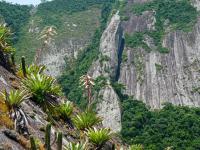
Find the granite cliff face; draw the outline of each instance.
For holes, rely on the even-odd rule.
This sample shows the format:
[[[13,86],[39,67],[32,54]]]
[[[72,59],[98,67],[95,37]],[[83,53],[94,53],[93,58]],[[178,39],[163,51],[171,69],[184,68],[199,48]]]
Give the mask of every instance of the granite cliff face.
[[[101,89],[99,93],[98,92],[99,101],[98,99],[97,110],[98,114],[104,118],[103,122],[103,126],[111,128],[113,131],[117,132],[121,130],[121,120],[119,98],[110,84],[110,80],[114,78],[115,78],[118,67],[118,51],[120,47],[121,42],[122,32],[120,24],[120,17],[117,12],[111,19],[111,20],[108,26],[104,32],[101,38],[100,47],[99,49],[100,53],[99,58],[93,65],[89,70],[89,74],[94,78],[101,76],[105,77],[107,80],[107,85]]]
[[[200,18],[190,33],[179,31],[169,32],[163,39],[162,45],[170,50],[168,54],[163,54],[157,51],[152,38],[146,35],[144,42],[153,50],[148,52],[142,48],[131,48],[126,45],[123,45],[123,36],[125,33],[132,34],[136,32],[149,31],[155,30],[155,26],[156,20],[152,11],[146,11],[141,15],[135,15],[132,13],[128,13],[129,17],[129,21],[119,21],[115,14],[110,22],[101,39],[100,51],[101,53],[98,59],[90,69],[89,73],[95,78],[99,76],[103,76],[107,78],[108,85],[110,84],[110,80],[117,80],[118,83],[122,83],[125,87],[124,94],[135,97],[136,99],[141,100],[153,109],[161,109],[164,103],[169,102],[177,105],[200,106],[199,83],[200,72],[199,69],[199,62],[200,48],[198,43],[200,43]],[[119,102],[119,98],[110,85],[103,89],[100,92],[102,100],[99,103],[97,109],[100,115],[107,119],[104,120],[104,126],[113,127],[116,132],[120,130],[120,119],[119,115],[120,111]],[[143,1],[132,1],[128,1],[128,5],[132,5],[132,4],[148,2],[147,0]],[[200,4],[199,1],[193,1],[194,6],[198,9]],[[118,124],[117,127],[114,125]],[[117,23],[113,23],[117,21]]]
[[[133,96],[137,99],[141,100],[151,107],[152,109],[156,109],[161,108],[163,103],[168,102],[178,105],[200,106],[199,97],[200,99],[199,90],[199,61],[200,49],[199,45],[200,41],[200,19],[199,19],[192,31],[188,33],[177,31],[168,33],[163,40],[163,47],[166,47],[171,51],[167,54],[162,54],[155,50],[155,46],[153,43],[151,38],[147,37],[145,41],[149,47],[154,50],[150,52],[150,53],[141,48],[137,48],[133,49],[126,46],[123,53],[127,56],[127,59],[123,61],[121,65],[119,82],[125,85],[126,89],[123,93]],[[150,30],[154,30],[154,26],[155,20],[152,12],[145,12],[140,16],[136,16],[131,14],[129,20],[123,24],[124,32],[129,34],[138,31]],[[194,1],[194,5],[199,9],[199,1]]]
[[[65,67],[66,61],[64,60],[71,59],[76,59],[77,56],[79,52],[80,52],[86,47],[89,42],[89,38],[91,38],[92,37],[88,37],[88,39],[76,39],[78,38],[72,39],[66,39],[59,42],[59,44],[51,43],[48,47],[44,49],[39,56],[37,63],[43,65],[47,66],[47,68],[48,68],[46,72],[47,74],[55,77],[59,76],[64,69]]]

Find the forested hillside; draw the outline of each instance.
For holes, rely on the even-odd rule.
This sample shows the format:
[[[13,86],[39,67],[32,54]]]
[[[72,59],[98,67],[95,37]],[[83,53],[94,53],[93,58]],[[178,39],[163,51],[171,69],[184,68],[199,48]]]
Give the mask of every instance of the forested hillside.
[[[20,35],[21,37],[20,31],[25,25],[28,22],[30,15],[31,6],[27,6],[15,5],[7,3],[4,1],[0,1],[0,18],[5,21],[8,26],[11,27],[12,32],[14,33],[13,40],[16,43],[19,38]]]

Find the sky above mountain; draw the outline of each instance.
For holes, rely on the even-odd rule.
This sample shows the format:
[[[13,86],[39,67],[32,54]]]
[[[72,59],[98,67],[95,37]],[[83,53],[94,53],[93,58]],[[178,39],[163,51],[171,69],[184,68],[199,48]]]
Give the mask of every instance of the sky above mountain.
[[[40,3],[42,1],[40,0],[5,0],[8,2],[14,3],[15,5],[15,3],[23,5],[30,5],[31,4],[36,5]]]

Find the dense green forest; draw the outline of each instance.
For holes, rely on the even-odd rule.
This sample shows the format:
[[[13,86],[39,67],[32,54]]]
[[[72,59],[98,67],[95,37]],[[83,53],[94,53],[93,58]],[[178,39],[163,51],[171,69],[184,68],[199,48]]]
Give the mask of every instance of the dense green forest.
[[[14,32],[13,41],[16,42],[18,40],[20,33],[19,33],[21,28],[26,24],[30,16],[30,14],[31,6],[11,4],[4,1],[0,1],[0,19],[2,16],[2,18],[6,23],[9,27],[11,27],[13,34]]]
[[[172,104],[165,104],[164,108],[161,110],[150,111],[142,102],[134,100],[130,98],[122,101],[122,129],[121,133],[124,141],[130,144],[143,144],[145,149],[146,150],[163,150],[167,147],[172,147],[173,150],[185,150],[183,149],[191,150],[195,150],[200,149],[200,108],[193,108],[177,106],[173,106]]]

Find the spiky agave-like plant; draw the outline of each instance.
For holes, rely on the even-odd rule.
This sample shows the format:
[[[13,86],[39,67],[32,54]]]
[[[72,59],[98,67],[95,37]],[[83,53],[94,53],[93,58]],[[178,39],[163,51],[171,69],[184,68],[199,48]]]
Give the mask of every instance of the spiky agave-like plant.
[[[30,76],[32,74],[43,74],[44,70],[45,72],[46,66],[40,65],[40,66],[33,64],[29,66],[26,66],[26,72],[27,76]],[[23,73],[22,66],[21,64],[16,74],[19,76],[17,77],[23,78],[24,77]]]
[[[37,103],[44,107],[44,109],[48,109],[45,107],[48,105],[52,106],[53,105],[57,102],[50,98],[47,97],[50,95],[57,96],[61,96],[62,94],[62,92],[60,86],[56,83],[56,79],[55,78],[42,74],[38,73],[36,74],[32,74],[27,77],[27,78],[22,80],[23,87],[27,90],[32,93],[33,97],[31,98]]]
[[[27,129],[28,124],[28,120],[26,116],[26,115],[21,108],[21,103],[26,100],[30,97],[30,95],[27,91],[23,90],[11,90],[8,94],[6,90],[2,93],[1,94],[2,96],[4,101],[7,106],[9,111],[9,115],[12,120],[14,121],[15,129],[16,130],[21,133],[28,134],[28,127]]]
[[[87,111],[81,113],[77,115],[73,118],[72,119],[72,120],[76,127],[80,130],[84,130],[90,128],[95,125],[96,125],[102,121],[100,117],[97,116],[95,112],[87,110]]]
[[[111,130],[106,128],[98,129],[94,127],[95,128],[91,128],[86,131],[88,132],[85,132],[89,139],[89,141],[93,143],[97,148],[101,148],[105,143],[111,139],[113,132],[112,134]]]
[[[6,53],[11,53],[15,51],[15,49],[10,45],[10,41],[12,33],[11,32],[9,28],[5,26],[7,25],[5,24],[0,24],[0,50],[4,50],[2,51]]]
[[[68,101],[65,102],[58,107],[59,116],[63,119],[66,120],[64,119],[69,119],[69,118],[71,115],[73,111],[74,106],[73,106],[72,102]]]
[[[131,145],[129,149],[130,150],[144,150],[144,149],[143,145],[139,144],[133,144],[135,145]]]
[[[87,147],[87,143],[86,142],[84,143],[80,142],[78,143],[74,143],[70,142],[69,144],[65,146],[65,150],[88,150]]]

